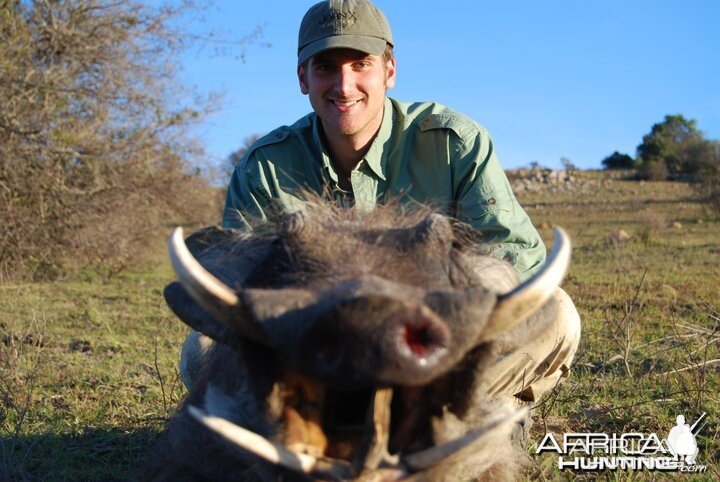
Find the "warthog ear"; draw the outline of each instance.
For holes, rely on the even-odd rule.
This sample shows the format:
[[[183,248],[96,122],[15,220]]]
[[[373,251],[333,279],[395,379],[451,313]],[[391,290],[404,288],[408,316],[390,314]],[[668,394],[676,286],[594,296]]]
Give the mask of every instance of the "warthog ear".
[[[454,233],[450,218],[436,213],[434,213],[427,216],[424,220],[417,224],[413,230],[412,237],[412,242],[426,249],[427,246],[433,246],[446,253],[450,251],[454,238]]]
[[[210,314],[206,311],[194,300],[183,286],[178,282],[173,282],[165,287],[163,294],[168,305],[173,312],[186,324],[196,331],[202,333],[219,342],[227,344],[232,344],[234,338],[238,338],[236,333],[224,324],[218,321]]]

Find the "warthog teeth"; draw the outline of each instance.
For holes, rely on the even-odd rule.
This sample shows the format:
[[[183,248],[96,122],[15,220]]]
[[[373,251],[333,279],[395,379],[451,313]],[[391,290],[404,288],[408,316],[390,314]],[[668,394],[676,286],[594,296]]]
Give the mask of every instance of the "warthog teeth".
[[[350,470],[349,465],[341,461],[318,459],[309,455],[292,451],[280,444],[271,441],[262,436],[222,418],[208,414],[195,406],[189,405],[188,410],[190,415],[209,429],[230,443],[267,461],[294,471],[310,475],[314,475],[337,480],[347,478]]]
[[[222,418],[208,414],[195,406],[189,405],[187,410],[191,416],[228,442],[269,462],[294,471],[310,475],[321,475],[331,479],[340,480],[352,477],[352,470],[348,464],[341,461],[315,458],[309,455],[292,451],[253,432]],[[526,416],[527,408],[513,409],[505,410],[493,417],[482,427],[470,431],[462,437],[403,457],[401,465],[368,471],[382,475],[381,480],[400,480],[413,475],[407,473],[405,467],[412,472],[419,472],[429,469],[461,451],[470,448],[509,424],[514,423]]]
[[[402,461],[411,471],[416,472],[426,470],[440,463],[455,454],[480,442],[485,438],[495,433],[508,425],[516,422],[526,416],[528,411],[527,408],[510,408],[509,411],[505,410],[491,418],[484,426],[471,430],[463,436],[457,439],[403,457]],[[503,431],[503,436],[508,436]]]

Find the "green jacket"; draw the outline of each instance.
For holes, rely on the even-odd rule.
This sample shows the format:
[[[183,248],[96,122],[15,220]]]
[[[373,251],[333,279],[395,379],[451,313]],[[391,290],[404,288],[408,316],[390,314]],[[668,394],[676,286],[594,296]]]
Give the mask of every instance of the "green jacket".
[[[282,126],[255,142],[236,167],[229,185],[223,219],[223,227],[249,229],[249,219],[265,220],[264,211],[272,201],[288,212],[299,210],[301,202],[296,195],[297,191],[305,190],[332,195],[335,199],[347,201],[360,209],[370,210],[390,198],[407,199],[432,205],[446,214],[469,224],[483,233],[483,237],[490,245],[492,255],[510,262],[525,280],[544,264],[546,252],[542,241],[527,215],[515,199],[507,179],[498,161],[488,132],[473,120],[436,103],[404,103],[386,97],[382,124],[379,132],[365,156],[351,174],[352,193],[342,191],[338,185],[338,179],[320,136],[321,124],[313,112],[290,126]]]

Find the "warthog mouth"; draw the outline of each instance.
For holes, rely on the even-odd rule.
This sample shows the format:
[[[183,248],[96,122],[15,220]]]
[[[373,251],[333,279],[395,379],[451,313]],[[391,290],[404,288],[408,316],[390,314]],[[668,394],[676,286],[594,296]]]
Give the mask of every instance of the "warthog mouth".
[[[472,429],[459,438],[434,446],[431,441],[423,447],[409,439],[415,437],[410,428],[424,423],[418,415],[398,401],[393,404],[393,388],[381,388],[354,390],[335,390],[297,373],[286,372],[279,393],[282,403],[282,427],[276,440],[270,440],[221,418],[192,406],[188,407],[190,414],[225,441],[234,450],[252,453],[269,462],[320,480],[355,480],[390,481],[411,480],[413,475],[426,470],[461,452],[467,454],[481,446],[486,439],[499,436],[508,438],[513,423],[526,416],[526,410],[506,405],[496,408],[482,427]]]

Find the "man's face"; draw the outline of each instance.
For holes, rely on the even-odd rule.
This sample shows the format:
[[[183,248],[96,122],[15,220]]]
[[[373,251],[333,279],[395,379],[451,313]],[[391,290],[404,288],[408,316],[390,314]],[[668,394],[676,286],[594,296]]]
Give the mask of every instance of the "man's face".
[[[382,121],[384,101],[386,89],[395,86],[395,60],[386,61],[383,56],[370,55],[351,49],[333,49],[316,55],[309,60],[306,70],[298,66],[298,75],[302,94],[308,94],[311,105],[322,121],[326,134],[350,136],[361,138],[374,136]]]

